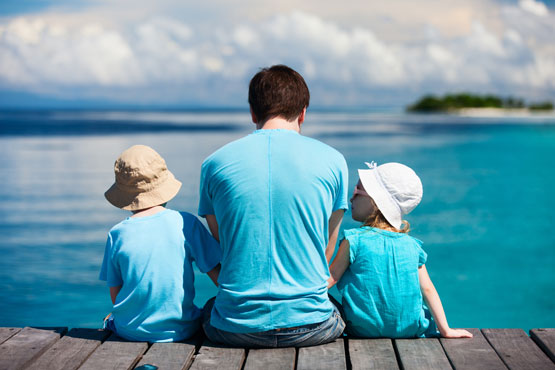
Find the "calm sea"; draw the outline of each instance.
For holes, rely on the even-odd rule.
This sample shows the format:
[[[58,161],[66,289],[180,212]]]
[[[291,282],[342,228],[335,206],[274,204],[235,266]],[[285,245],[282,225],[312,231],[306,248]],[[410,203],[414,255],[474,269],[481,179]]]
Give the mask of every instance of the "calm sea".
[[[356,182],[356,169],[373,160],[379,164],[392,161],[404,163],[415,169],[424,183],[424,201],[407,217],[412,227],[412,235],[422,240],[429,257],[427,268],[441,296],[451,327],[519,327],[526,330],[536,327],[555,327],[555,226],[553,215],[555,205],[555,116],[478,118],[448,116],[407,115],[399,113],[338,113],[310,112],[302,132],[335,147],[345,155],[350,169],[350,185]],[[113,182],[113,162],[122,151],[134,144],[149,144],[164,156],[169,167],[183,183],[182,191],[168,206],[196,214],[200,166],[205,157],[224,144],[254,130],[247,111],[183,112],[52,112],[0,112],[0,167],[3,181],[0,189],[0,326],[47,326],[98,327],[111,307],[108,290],[98,277],[107,230],[128,215],[106,202],[102,194]],[[201,306],[216,290],[200,272],[196,277],[197,303]],[[347,213],[343,224],[345,228],[357,227]]]

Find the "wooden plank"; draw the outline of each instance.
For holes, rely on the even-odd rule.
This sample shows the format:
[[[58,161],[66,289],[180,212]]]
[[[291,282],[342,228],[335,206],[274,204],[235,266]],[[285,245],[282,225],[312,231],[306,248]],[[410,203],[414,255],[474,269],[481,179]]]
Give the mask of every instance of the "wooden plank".
[[[189,370],[198,370],[227,369],[231,370],[236,369],[241,369],[246,356],[246,352],[245,349],[239,348],[227,348],[214,344],[207,340],[203,344],[195,358]]]
[[[140,361],[137,365],[137,367],[145,365],[151,365],[156,366],[159,370],[170,369],[183,369],[191,362],[196,350],[195,344],[183,343],[154,343]]]
[[[451,339],[441,338],[440,341],[453,367],[458,370],[461,369],[481,369],[488,370],[507,369],[503,362],[481,333],[479,329],[466,329],[473,334],[473,338],[463,338]]]
[[[296,351],[295,348],[290,347],[288,348],[262,349],[255,349],[249,350],[247,359],[244,370],[256,370],[260,369],[269,370],[286,370],[288,369],[293,370],[295,366]]]
[[[68,328],[36,328],[26,327],[0,345],[0,369],[6,370],[11,369],[20,369],[26,366],[44,352],[66,332]]]
[[[0,330],[0,344],[4,342],[10,338],[14,335],[18,333],[21,329],[22,328],[6,327],[1,327]]]
[[[143,354],[148,348],[148,344],[145,342],[130,342],[121,338],[116,335],[112,334],[106,341],[95,350],[79,369],[90,370],[114,370],[118,369],[125,370],[132,369],[139,360]]]
[[[77,369],[101,343],[108,336],[109,332],[98,329],[84,329],[74,328],[63,337],[55,343],[37,359],[31,363],[28,369],[33,369],[40,370],[45,369],[54,370],[59,369],[68,370]]]
[[[344,344],[344,340],[340,338],[333,342],[316,346],[299,348],[298,362],[297,367],[298,370],[313,369],[322,369],[338,370],[347,368],[346,364]]]
[[[398,339],[394,341],[396,347],[398,352],[402,368],[406,370],[415,369],[439,369],[443,370],[452,368],[446,355],[438,339],[434,338],[422,338],[418,339]]]
[[[349,357],[350,357],[351,367],[353,370],[372,369],[399,369],[395,353],[391,339],[348,339]]]
[[[551,328],[552,329],[534,329],[530,330],[531,337],[534,341],[549,357],[555,363],[555,329]]]
[[[538,370],[543,369],[555,369],[553,362],[534,343],[526,334],[522,329],[482,329],[482,332],[506,365],[511,369],[534,369]]]

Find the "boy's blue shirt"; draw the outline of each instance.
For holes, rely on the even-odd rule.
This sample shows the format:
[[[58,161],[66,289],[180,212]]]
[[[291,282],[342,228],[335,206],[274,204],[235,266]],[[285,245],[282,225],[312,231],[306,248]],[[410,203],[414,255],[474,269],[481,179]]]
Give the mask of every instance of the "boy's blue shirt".
[[[122,286],[112,310],[117,333],[121,336],[134,341],[165,342],[178,341],[190,337],[199,327],[200,310],[192,303],[195,296],[193,260],[202,273],[210,271],[221,261],[221,247],[196,217],[188,213],[166,209],[148,217],[128,218],[114,226],[109,232],[102,266],[99,278],[106,281],[108,286],[113,287]]]
[[[425,334],[430,323],[425,316],[417,269],[426,262],[427,255],[421,247],[422,242],[408,235],[365,226],[360,228],[345,230],[344,235],[350,246],[350,265],[337,285],[342,297],[342,303],[345,314],[348,333],[360,337],[378,337],[401,338],[419,337]]]
[[[347,208],[348,176],[346,162],[341,154],[327,145],[288,129],[259,130],[221,148],[204,161],[201,173],[199,216],[215,215],[219,226],[219,235],[223,253],[218,292],[211,318],[211,324],[218,329],[239,333],[258,332],[326,321],[333,311],[327,295],[328,266],[325,255],[328,238],[329,219],[333,211]]]

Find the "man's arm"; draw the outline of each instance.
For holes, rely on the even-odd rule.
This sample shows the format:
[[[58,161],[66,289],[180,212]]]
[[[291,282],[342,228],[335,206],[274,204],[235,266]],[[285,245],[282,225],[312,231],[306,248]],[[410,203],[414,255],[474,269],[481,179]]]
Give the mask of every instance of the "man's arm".
[[[325,254],[328,264],[333,256],[339,232],[340,227],[344,213],[344,209],[340,209],[333,212],[329,220],[329,239]]]
[[[115,304],[116,298],[122,287],[123,286],[118,286],[116,287],[110,287],[110,293],[111,299],[113,304]]]
[[[217,264],[213,269],[208,272],[207,273],[207,274],[216,286],[218,286],[218,282],[217,282],[221,268],[221,264]]]
[[[213,237],[219,242],[219,229],[217,220],[215,215],[206,215],[205,217],[210,231]]]

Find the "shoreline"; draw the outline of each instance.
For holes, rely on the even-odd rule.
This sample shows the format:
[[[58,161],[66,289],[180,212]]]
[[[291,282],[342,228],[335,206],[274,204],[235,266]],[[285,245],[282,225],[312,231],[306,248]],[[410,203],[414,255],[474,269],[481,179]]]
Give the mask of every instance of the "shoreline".
[[[532,110],[528,108],[461,108],[459,109],[452,109],[447,111],[448,114],[451,114],[466,117],[545,117],[555,117],[555,110]]]

